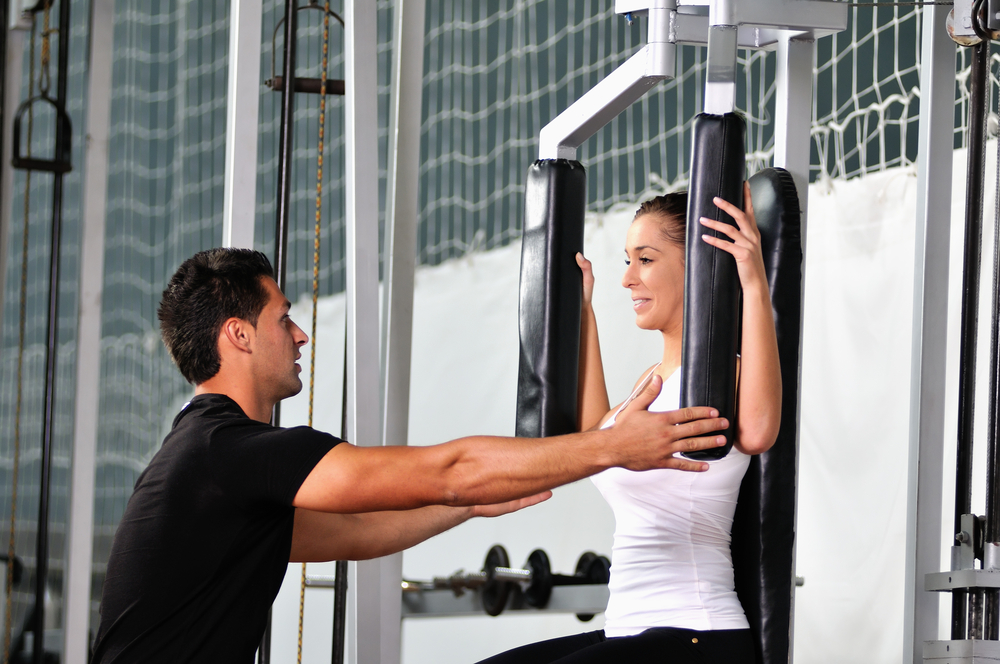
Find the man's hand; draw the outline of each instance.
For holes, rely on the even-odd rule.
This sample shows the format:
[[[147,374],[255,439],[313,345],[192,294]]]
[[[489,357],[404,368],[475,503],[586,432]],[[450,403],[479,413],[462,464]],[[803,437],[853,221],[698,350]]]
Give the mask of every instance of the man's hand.
[[[545,491],[534,495],[523,498],[501,503],[486,505],[477,505],[472,508],[472,516],[481,517],[496,517],[517,511],[521,509],[535,505],[548,499],[552,496],[552,491]]]
[[[668,468],[692,471],[703,471],[709,469],[709,464],[672,456],[676,453],[719,447],[725,444],[725,437],[721,435],[709,436],[704,435],[728,428],[728,420],[718,417],[718,410],[708,407],[692,407],[661,413],[652,413],[647,410],[662,388],[662,378],[655,374],[649,384],[618,416],[612,430],[620,434],[615,451],[625,456],[615,464],[636,471],[658,468]]]

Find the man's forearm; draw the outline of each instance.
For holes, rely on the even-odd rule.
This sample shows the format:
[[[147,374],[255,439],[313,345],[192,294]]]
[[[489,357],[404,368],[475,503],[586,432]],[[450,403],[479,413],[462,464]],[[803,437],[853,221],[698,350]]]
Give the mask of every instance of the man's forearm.
[[[296,510],[290,562],[318,562],[334,560],[362,560],[376,558],[401,551],[462,523],[473,515],[473,507],[429,506],[413,510],[376,512],[357,514],[334,514],[301,509]]]

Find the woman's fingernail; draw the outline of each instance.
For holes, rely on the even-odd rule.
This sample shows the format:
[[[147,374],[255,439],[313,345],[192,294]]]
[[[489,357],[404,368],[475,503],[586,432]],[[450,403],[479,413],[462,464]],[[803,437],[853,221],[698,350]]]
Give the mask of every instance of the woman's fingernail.
[[[716,442],[717,446],[722,446],[726,444],[726,440],[724,436],[718,436]]]

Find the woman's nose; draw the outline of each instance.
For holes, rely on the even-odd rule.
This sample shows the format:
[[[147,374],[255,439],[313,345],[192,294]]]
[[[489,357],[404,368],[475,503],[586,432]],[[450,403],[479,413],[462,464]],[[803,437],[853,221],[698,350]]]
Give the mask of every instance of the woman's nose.
[[[622,278],[622,286],[626,288],[630,288],[636,283],[634,267],[634,263],[627,266]]]

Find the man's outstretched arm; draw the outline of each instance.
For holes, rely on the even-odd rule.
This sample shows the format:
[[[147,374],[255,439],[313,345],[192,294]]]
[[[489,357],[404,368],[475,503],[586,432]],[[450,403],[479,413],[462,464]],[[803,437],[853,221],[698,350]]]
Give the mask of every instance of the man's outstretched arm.
[[[358,514],[336,514],[296,508],[290,562],[320,562],[334,560],[364,560],[388,555],[408,548],[477,516],[488,517],[500,516],[542,502],[551,496],[551,491],[500,504],[464,507],[430,506],[413,510],[374,512]]]
[[[728,427],[712,408],[690,408],[663,413],[650,413],[646,409],[659,392],[662,382],[657,376],[642,394],[620,415],[616,425],[608,429],[541,439],[486,437],[471,437],[429,447],[358,447],[347,444],[336,445],[317,465],[302,484],[293,502],[296,507],[321,512],[356,513],[414,509],[431,505],[466,506],[496,504],[533,495],[616,466],[637,470],[672,468],[683,470],[705,470],[708,464],[673,457],[674,453],[715,447],[725,442],[723,437],[705,435]]]

